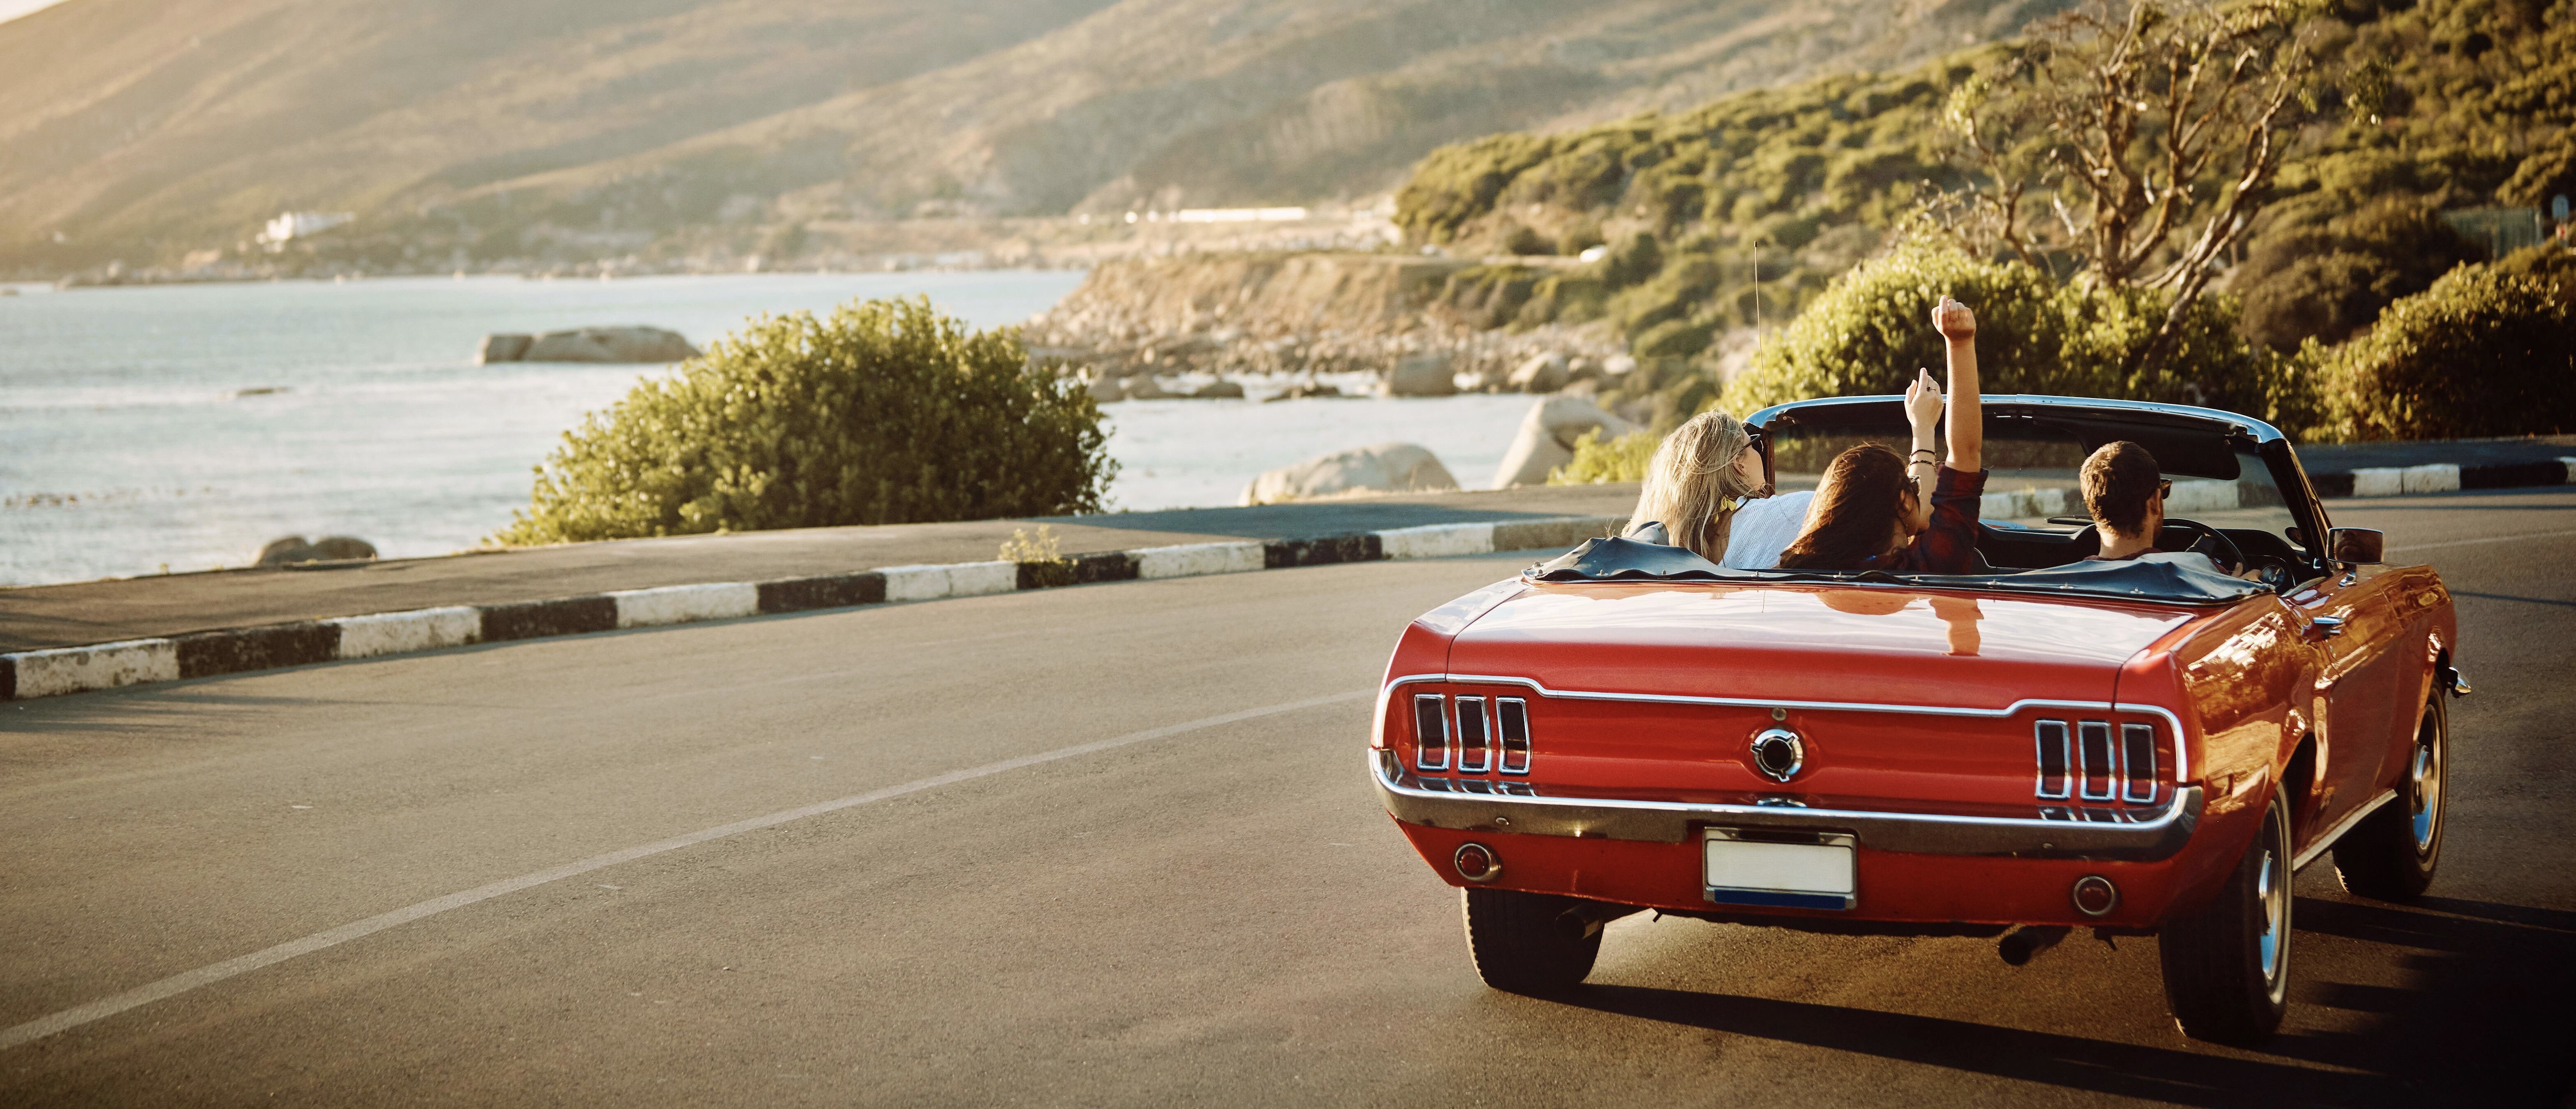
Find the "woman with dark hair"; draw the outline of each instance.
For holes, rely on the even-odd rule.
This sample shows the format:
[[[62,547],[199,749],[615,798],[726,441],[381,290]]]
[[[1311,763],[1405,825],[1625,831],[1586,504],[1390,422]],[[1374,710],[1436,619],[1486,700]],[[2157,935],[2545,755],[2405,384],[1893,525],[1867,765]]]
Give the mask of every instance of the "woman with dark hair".
[[[1975,318],[1967,307],[1944,296],[1933,312],[1933,325],[1944,336],[1951,384],[1948,401],[1949,455],[1946,465],[1935,465],[1934,432],[1942,417],[1943,399],[1939,384],[1924,368],[1907,391],[1904,407],[1912,432],[1913,453],[1907,457],[1884,445],[1868,443],[1845,450],[1826,467],[1800,536],[1783,552],[1779,564],[1782,569],[1861,570],[1947,574],[1972,573],[1978,568],[1976,522],[1986,475],[1982,463],[1982,420],[1974,346]]]

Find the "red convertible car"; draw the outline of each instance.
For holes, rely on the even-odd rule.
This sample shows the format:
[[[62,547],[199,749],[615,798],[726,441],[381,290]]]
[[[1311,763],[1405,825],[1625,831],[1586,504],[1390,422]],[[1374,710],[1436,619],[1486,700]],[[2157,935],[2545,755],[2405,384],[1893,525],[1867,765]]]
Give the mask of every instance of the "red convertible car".
[[[2287,1005],[2293,873],[2330,853],[2347,889],[2371,898],[2408,900],[2427,888],[2442,850],[2448,695],[2462,694],[2452,598],[2428,566],[2382,567],[2380,533],[2332,526],[2283,434],[2259,420],[2205,408],[2030,396],[1985,400],[1987,483],[1978,547],[1989,572],[1952,576],[1725,569],[1678,548],[1605,538],[1422,615],[1399,638],[1377,707],[1369,769],[1388,814],[1440,877],[1462,889],[1469,952],[1489,986],[1528,993],[1571,988],[1591,971],[1604,923],[1637,910],[1829,933],[2000,937],[2004,958],[2017,963],[2076,927],[2158,937],[2166,997],[2187,1034],[2242,1044],[2271,1034]],[[2174,482],[2160,549],[2212,552],[2084,562],[2099,542],[2075,490],[2077,465],[2097,446],[2122,439],[2147,445]],[[1812,486],[1825,461],[1854,442],[1906,442],[1900,401],[1891,397],[1798,402],[1747,420],[1778,488]]]

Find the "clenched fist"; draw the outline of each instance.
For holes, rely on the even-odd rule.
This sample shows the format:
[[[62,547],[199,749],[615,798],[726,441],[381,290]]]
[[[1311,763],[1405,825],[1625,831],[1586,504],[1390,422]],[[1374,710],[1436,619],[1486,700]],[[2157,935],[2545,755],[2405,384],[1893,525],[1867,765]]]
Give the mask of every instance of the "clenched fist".
[[[1944,295],[1938,305],[1934,308],[1932,321],[1937,331],[1951,342],[1963,342],[1973,339],[1976,332],[1976,322],[1973,312],[1966,306]]]

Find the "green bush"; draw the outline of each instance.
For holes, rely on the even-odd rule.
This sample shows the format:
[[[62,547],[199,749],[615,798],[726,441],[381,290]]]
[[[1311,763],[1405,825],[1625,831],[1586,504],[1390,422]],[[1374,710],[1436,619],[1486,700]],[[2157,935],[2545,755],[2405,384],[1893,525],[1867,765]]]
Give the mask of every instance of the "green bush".
[[[520,545],[707,532],[968,519],[1097,511],[1113,472],[1096,402],[1078,382],[1030,365],[1015,330],[974,332],[917,300],[867,300],[820,318],[803,312],[761,320],[664,378],[644,381],[609,411],[590,415],[539,468],[531,503],[494,541]]]
[[[2327,344],[2339,343],[2368,326],[2390,302],[2429,287],[2442,275],[2460,264],[2482,260],[2483,252],[2440,219],[2431,205],[2411,197],[2395,195],[2324,223],[2265,235],[2257,241],[2247,261],[2230,279],[2230,287],[2244,290],[2241,329],[2246,338],[2287,352],[2312,336]]]
[[[1751,369],[1728,386],[1717,403],[1740,416],[1776,403],[1817,397],[1901,393],[1920,366],[1942,372],[1945,351],[1929,323],[1931,307],[1946,293],[1977,312],[1981,391],[2117,398],[2210,405],[2300,427],[2314,420],[2314,395],[2293,357],[2253,348],[2236,335],[2233,299],[2206,294],[2194,303],[2172,348],[2151,369],[2128,368],[2161,322],[2169,302],[2159,290],[2104,290],[2062,282],[2019,262],[1985,262],[1917,237],[1835,279],[1791,323],[1756,349]]]
[[[2568,264],[2564,249],[2546,245],[2521,252],[2503,264],[2462,267],[2436,282],[2430,289],[2392,304],[2369,334],[2334,352],[2328,367],[2327,400],[2342,436],[2359,439],[2410,439],[2555,434],[2576,431],[2576,287],[2576,264]]]
[[[1605,441],[1597,428],[1586,432],[1575,444],[1574,457],[1549,474],[1548,484],[1560,485],[1636,481],[1642,480],[1653,454],[1663,436],[1645,431],[1635,432]]]
[[[1795,319],[1756,348],[1751,369],[1727,387],[1720,404],[1739,415],[1782,402],[1816,397],[1901,393],[1918,368],[1944,366],[1942,343],[1930,326],[1930,310],[1944,294],[1970,305],[1979,320],[1978,346],[1984,391],[2103,395],[2108,383],[2089,366],[2065,367],[2059,359],[2069,340],[2069,324],[2058,304],[2058,283],[2034,268],[2017,263],[1990,263],[1917,241],[1906,243],[1838,278]]]

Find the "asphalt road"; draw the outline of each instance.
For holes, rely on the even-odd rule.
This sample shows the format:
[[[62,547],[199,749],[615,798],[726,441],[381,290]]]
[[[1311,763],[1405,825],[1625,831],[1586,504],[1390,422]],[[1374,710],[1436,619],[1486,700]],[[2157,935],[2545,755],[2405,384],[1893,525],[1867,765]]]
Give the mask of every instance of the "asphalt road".
[[[2396,553],[2435,562],[2461,599],[2460,663],[2480,690],[2456,709],[2447,858],[2430,899],[2410,908],[2346,898],[2326,865],[2300,877],[2295,1002],[2285,1034],[2259,1052],[2186,1041],[2166,1016],[2152,940],[2073,940],[2013,969],[1984,941],[1826,938],[1646,916],[1615,923],[1590,986],[1564,1001],[1494,994],[1476,982],[1462,946],[1456,900],[1389,828],[1360,774],[1367,697],[1403,620],[1525,562],[1515,556],[1346,566],[1069,589],[531,642],[0,706],[0,1029],[0,1104],[1362,1104],[2042,1104],[2165,1101],[2194,1105],[2563,1104],[2576,1036],[2576,494],[2550,491],[2339,502],[2337,523],[2387,527]]]

